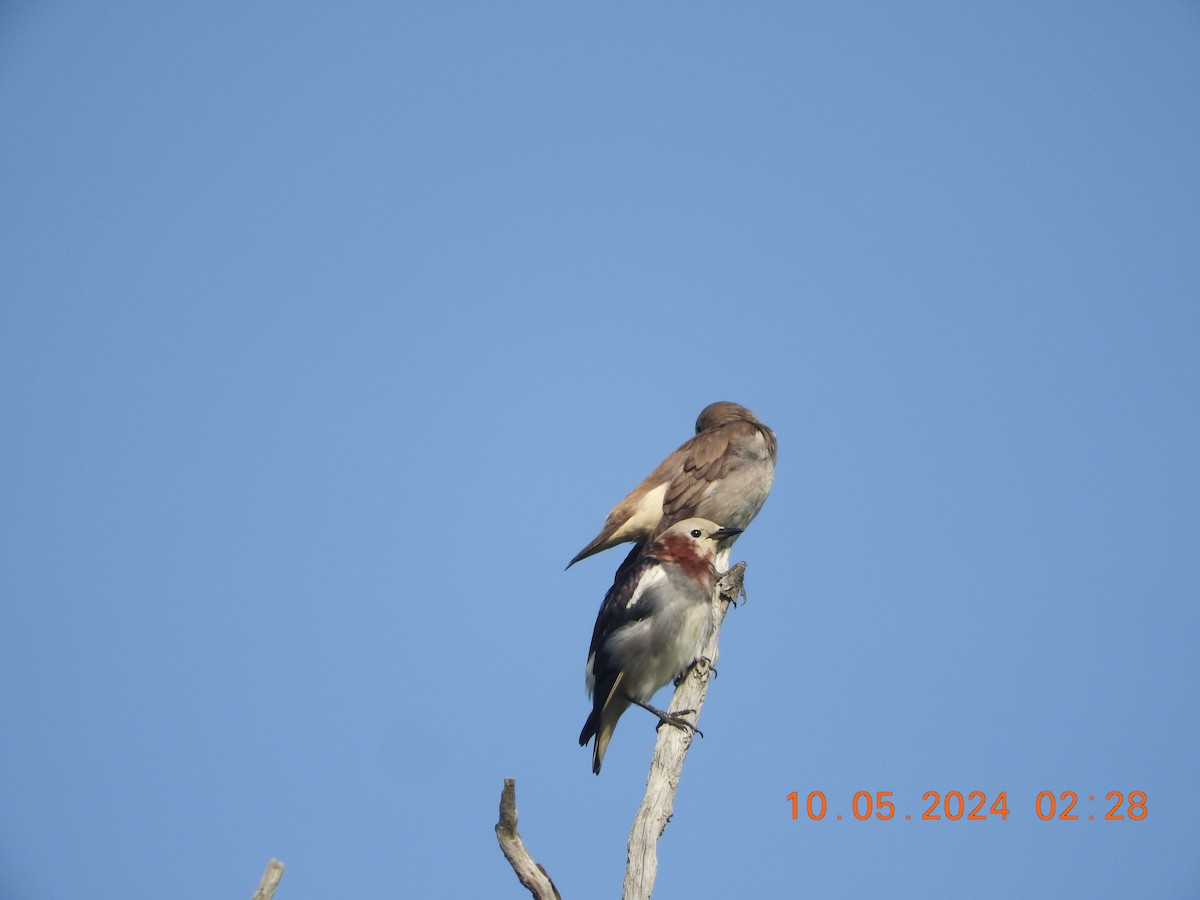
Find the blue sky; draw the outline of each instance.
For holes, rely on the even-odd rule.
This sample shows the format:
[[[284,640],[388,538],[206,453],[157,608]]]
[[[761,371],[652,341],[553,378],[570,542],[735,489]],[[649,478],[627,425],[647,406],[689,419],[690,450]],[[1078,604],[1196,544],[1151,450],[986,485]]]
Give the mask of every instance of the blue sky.
[[[524,896],[492,836],[502,778],[517,777],[522,836],[568,897],[616,897],[654,735],[649,716],[623,718],[598,779],[575,740],[588,710],[582,672],[593,621],[620,551],[562,570],[618,499],[689,434],[699,409],[718,398],[747,404],[779,434],[775,492],[739,545],[751,600],[726,620],[720,668],[661,848],[657,897],[1195,897],[1200,890],[1200,656],[1200,11],[1194,3],[485,5],[217,4],[9,3],[0,8],[0,413],[2,417],[0,897],[248,897],[269,857],[286,862],[280,900],[355,896]],[[925,791],[1008,792],[1007,820],[921,822]],[[895,821],[854,822],[848,805],[856,791],[893,791]],[[1039,791],[1078,793],[1080,821],[1039,821],[1032,804]],[[1145,820],[1104,821],[1109,791],[1147,793]],[[827,819],[791,821],[787,794],[827,794]]]

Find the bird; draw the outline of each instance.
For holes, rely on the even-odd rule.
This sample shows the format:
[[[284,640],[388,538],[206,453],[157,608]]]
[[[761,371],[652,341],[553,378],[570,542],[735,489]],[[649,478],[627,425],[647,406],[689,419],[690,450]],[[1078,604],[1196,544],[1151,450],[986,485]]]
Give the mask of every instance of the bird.
[[[775,433],[742,405],[723,401],[709,404],[697,417],[695,435],[669,455],[636,487],[612,509],[599,533],[568,563],[567,568],[585,558],[625,542],[635,541],[635,547],[622,567],[632,564],[640,547],[677,522],[696,516],[743,531],[763,506],[773,482],[777,444]],[[731,540],[724,547],[718,564],[727,562]]]
[[[594,628],[585,671],[585,685],[594,705],[578,738],[581,747],[593,739],[592,771],[598,775],[617,720],[632,703],[648,709],[664,723],[695,730],[693,725],[680,717],[691,710],[669,713],[648,705],[654,694],[667,683],[683,675],[700,656],[713,630],[712,596],[718,579],[713,560],[719,546],[741,534],[740,528],[722,526],[702,518],[690,518],[674,524],[642,549],[635,562],[622,568],[602,602]]]

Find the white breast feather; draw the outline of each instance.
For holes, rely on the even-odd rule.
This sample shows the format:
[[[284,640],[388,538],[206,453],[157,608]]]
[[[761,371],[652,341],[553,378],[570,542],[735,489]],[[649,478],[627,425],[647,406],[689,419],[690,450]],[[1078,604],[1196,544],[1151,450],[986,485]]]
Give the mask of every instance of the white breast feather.
[[[654,565],[645,572],[633,591],[625,609],[630,609],[634,607],[648,590],[653,589],[667,579],[667,575],[662,566]]]

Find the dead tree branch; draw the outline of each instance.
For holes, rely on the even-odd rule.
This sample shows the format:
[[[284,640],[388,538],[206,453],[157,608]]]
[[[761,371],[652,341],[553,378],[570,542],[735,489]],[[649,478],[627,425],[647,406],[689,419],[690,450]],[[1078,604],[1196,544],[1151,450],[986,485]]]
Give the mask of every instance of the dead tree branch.
[[[272,858],[267,865],[259,885],[251,900],[271,900],[284,872],[284,863]]]
[[[644,798],[635,818],[628,845],[628,859],[623,892],[623,900],[648,900],[653,889],[657,870],[657,843],[673,813],[673,805],[685,757],[693,738],[691,732],[672,727],[660,727],[655,745]],[[718,635],[729,605],[745,594],[743,581],[746,564],[740,561],[728,570],[718,583],[713,599],[714,630],[703,655],[709,662],[695,665],[677,686],[669,710],[694,709],[692,720],[697,722],[706,697],[709,681],[718,658]]]
[[[499,818],[495,830],[501,849],[518,878],[536,900],[561,900],[560,894],[543,867],[535,862],[525,847],[517,831],[517,813],[515,797],[515,778],[505,778],[499,806]]]

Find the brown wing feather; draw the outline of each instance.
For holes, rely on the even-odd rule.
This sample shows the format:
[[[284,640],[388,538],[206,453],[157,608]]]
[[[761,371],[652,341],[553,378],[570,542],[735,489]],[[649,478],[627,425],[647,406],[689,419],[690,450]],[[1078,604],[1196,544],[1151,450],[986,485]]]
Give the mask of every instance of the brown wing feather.
[[[726,474],[730,460],[725,456],[730,444],[737,435],[736,431],[748,425],[739,422],[697,435],[680,471],[667,489],[664,499],[664,513],[657,530],[661,532],[675,522],[691,517],[711,484]]]
[[[624,498],[611,511],[597,536],[582,549],[569,563],[568,567],[585,558],[613,546],[610,540],[613,534],[629,520],[646,494],[666,481],[671,473],[679,470],[690,451],[690,446],[697,438],[693,438],[674,451],[665,459]]]

